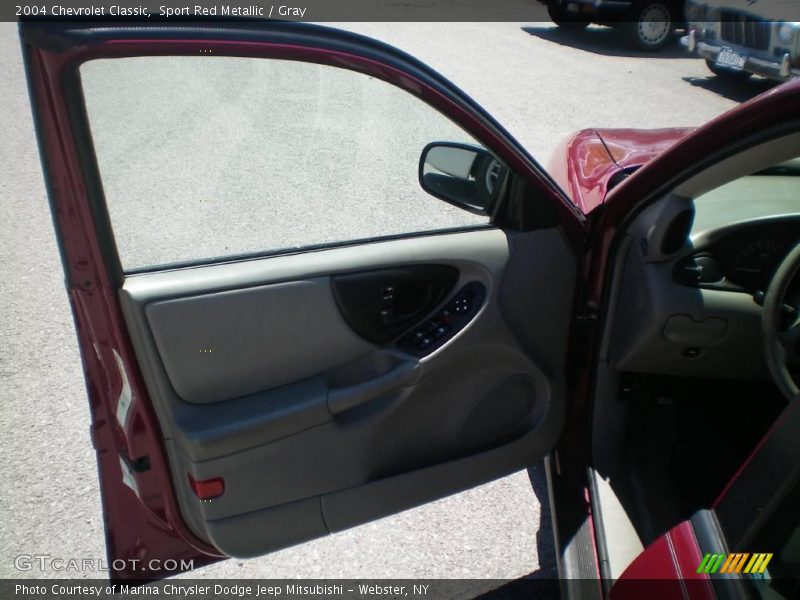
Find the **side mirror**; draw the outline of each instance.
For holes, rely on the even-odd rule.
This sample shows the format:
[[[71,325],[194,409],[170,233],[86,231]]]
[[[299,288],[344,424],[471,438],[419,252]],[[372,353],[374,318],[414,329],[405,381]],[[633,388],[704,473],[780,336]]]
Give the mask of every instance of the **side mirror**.
[[[490,213],[508,171],[506,166],[484,149],[464,144],[445,142],[434,142],[426,145],[422,152],[419,165],[419,183],[425,191],[438,198],[475,214],[486,215]]]

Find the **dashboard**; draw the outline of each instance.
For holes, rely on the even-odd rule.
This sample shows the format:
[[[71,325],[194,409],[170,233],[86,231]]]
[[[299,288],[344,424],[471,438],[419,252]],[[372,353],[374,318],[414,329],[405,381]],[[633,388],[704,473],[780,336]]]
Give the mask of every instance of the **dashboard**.
[[[615,371],[722,379],[761,380],[770,378],[761,343],[762,310],[753,294],[766,291],[775,271],[800,239],[800,175],[777,172],[747,176],[691,199],[677,196],[668,196],[642,213],[628,229],[627,245],[621,252],[611,333],[604,351],[604,358]],[[800,301],[800,276],[788,292],[794,302]]]
[[[690,286],[753,293],[757,291],[765,291],[776,269],[794,246],[800,241],[800,215],[775,217],[759,222],[751,222],[730,226],[715,232],[715,239],[677,262],[674,268],[673,277],[679,283]]]

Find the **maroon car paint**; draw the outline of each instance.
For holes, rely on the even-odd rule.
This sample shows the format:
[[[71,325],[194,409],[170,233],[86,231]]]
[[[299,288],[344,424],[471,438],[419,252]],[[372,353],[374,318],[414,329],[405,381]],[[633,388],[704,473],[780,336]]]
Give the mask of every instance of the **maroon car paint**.
[[[548,166],[548,171],[586,215],[602,204],[608,192],[610,181],[618,172],[643,165],[691,132],[692,128],[672,128],[653,130],[617,129],[584,129],[570,136],[559,144]]]
[[[648,546],[628,567],[612,587],[609,596],[610,600],[638,600],[645,595],[651,600],[671,600],[679,598],[686,600],[714,600],[716,596],[707,574],[695,572],[702,559],[702,555],[691,525],[688,521],[684,521],[665,533]],[[644,584],[639,580],[657,580],[657,585]]]
[[[596,129],[597,132],[609,150],[616,164],[625,169],[645,164],[692,132],[695,128],[671,128],[647,130],[626,128],[628,129]]]
[[[573,134],[561,142],[556,149],[547,168],[550,174],[567,193],[575,204],[585,214],[602,203],[608,179],[620,170],[600,138],[596,130],[586,129]]]

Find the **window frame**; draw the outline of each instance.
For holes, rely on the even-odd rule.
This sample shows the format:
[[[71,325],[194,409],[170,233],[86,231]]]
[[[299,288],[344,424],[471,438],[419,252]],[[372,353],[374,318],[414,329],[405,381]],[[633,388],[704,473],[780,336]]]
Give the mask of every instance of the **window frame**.
[[[103,189],[103,205],[109,217],[109,226],[120,267],[124,276],[194,267],[228,263],[321,251],[343,247],[378,243],[400,239],[476,231],[494,228],[492,212],[496,214],[495,208],[502,204],[503,198],[498,196],[496,202],[485,211],[474,210],[422,189],[432,202],[448,204],[468,214],[484,216],[489,220],[484,223],[467,224],[376,235],[361,235],[333,241],[302,243],[298,245],[275,247],[250,251],[207,255],[189,259],[171,260],[138,266],[129,267],[124,265],[124,257],[116,241],[114,222],[104,188],[91,132],[91,120],[84,93],[81,70],[84,65],[100,60],[110,60],[103,57],[82,62],[76,67],[83,100],[83,114],[81,118],[86,120],[88,136],[92,137],[93,157],[97,165],[99,184]],[[463,127],[447,115],[416,96],[409,94],[422,106],[438,115],[462,131]],[[313,65],[348,71],[363,76],[362,72],[325,64],[302,61],[289,61],[279,58],[264,58],[263,60],[274,60],[286,62],[301,62],[307,65]],[[258,61],[259,57],[249,57],[213,55],[190,58],[208,59],[219,58],[245,58]],[[402,93],[409,93],[391,82],[381,81]],[[416,181],[421,164],[416,163],[413,172]],[[156,56],[155,58],[187,57],[186,55]],[[464,143],[448,142],[439,142],[444,145],[464,145]],[[117,231],[121,224],[117,218]]]
[[[326,46],[324,36],[316,44],[278,43],[271,41],[248,42],[244,47],[228,40],[172,40],[172,44],[159,40],[145,40],[102,42],[108,48],[76,49],[66,62],[61,77],[69,120],[73,131],[100,250],[105,259],[107,274],[113,285],[121,285],[127,275],[221,263],[316,251],[347,245],[373,243],[394,239],[479,230],[498,226],[497,214],[508,214],[505,205],[507,198],[499,201],[487,224],[353,240],[293,248],[176,262],[124,270],[120,259],[96,157],[80,73],[80,66],[89,60],[147,56],[197,56],[192,46],[214,47],[213,56],[290,60],[341,68],[378,78],[414,96],[457,126],[505,164],[516,178],[543,183],[534,201],[546,204],[545,210],[554,210],[568,237],[576,242],[584,236],[585,217],[550,177],[504,129],[452,84],[432,77],[427,67],[396,49],[372,40],[376,57],[364,56],[363,37],[339,31],[343,37],[356,43],[351,53]],[[404,62],[386,60],[379,52],[390,52],[419,70],[419,77],[406,71]],[[216,32],[223,36],[232,33],[223,29]]]

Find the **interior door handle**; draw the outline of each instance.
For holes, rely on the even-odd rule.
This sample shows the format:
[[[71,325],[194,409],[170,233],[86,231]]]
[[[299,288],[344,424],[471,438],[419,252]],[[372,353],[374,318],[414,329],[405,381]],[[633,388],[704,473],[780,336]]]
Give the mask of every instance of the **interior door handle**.
[[[386,372],[360,383],[343,387],[333,387],[328,390],[328,407],[331,413],[336,415],[377,398],[387,393],[403,387],[407,387],[419,381],[421,373],[420,363],[413,361],[406,361]]]

